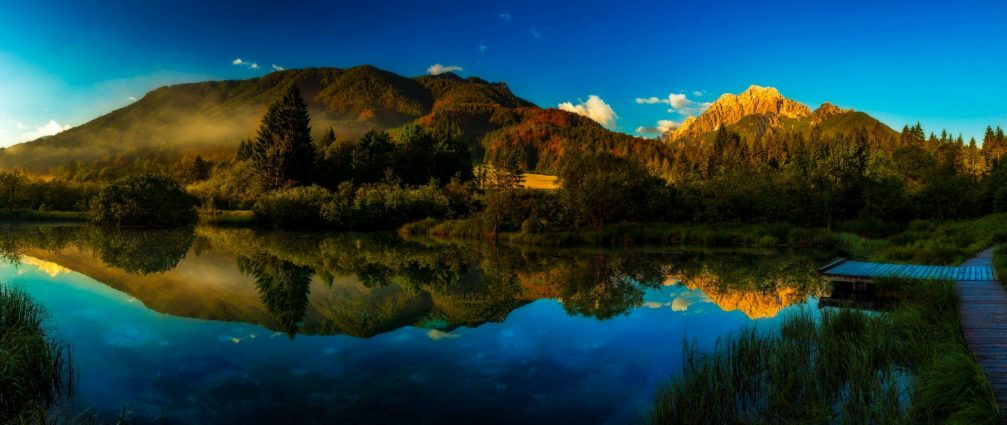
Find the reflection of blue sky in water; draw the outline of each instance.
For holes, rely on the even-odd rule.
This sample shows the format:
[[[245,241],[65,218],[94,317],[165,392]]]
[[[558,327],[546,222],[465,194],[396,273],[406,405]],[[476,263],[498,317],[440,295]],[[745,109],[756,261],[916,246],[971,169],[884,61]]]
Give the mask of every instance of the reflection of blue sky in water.
[[[625,423],[634,421],[649,408],[655,387],[680,368],[683,338],[696,338],[701,346],[711,346],[716,338],[751,322],[742,311],[723,312],[701,292],[681,286],[666,286],[647,292],[644,306],[607,321],[568,315],[557,300],[540,300],[512,311],[505,322],[447,331],[407,327],[367,339],[344,336],[298,336],[293,340],[259,326],[173,317],[151,311],[133,298],[79,274],[46,263],[30,260],[18,266],[0,265],[0,280],[17,284],[46,306],[53,319],[56,337],[71,343],[79,377],[75,405],[111,417],[126,403],[146,417],[165,414],[175,423],[219,423],[326,422],[354,418],[353,423],[440,423],[445,420],[490,423]],[[777,318],[759,321],[775,323]]]

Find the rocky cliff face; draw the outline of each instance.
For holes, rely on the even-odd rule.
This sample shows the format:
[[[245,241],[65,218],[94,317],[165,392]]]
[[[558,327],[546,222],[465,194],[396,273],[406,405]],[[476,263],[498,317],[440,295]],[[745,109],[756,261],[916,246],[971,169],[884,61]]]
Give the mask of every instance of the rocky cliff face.
[[[670,135],[671,139],[697,135],[716,130],[722,125],[729,125],[737,123],[743,118],[750,115],[765,115],[775,118],[784,118],[801,119],[811,115],[811,110],[805,105],[782,96],[775,88],[753,85],[739,95],[729,94],[724,94],[713,103],[708,110],[696,118],[689,117],[675,130]]]
[[[852,111],[849,109],[844,109],[828,102],[825,102],[811,114],[811,125],[814,126],[820,123],[829,117]]]

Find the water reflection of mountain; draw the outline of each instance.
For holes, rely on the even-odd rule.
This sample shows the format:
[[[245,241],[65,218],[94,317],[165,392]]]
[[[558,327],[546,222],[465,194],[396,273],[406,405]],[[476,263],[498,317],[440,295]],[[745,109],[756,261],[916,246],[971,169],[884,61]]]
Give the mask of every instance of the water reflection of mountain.
[[[256,323],[286,334],[345,334],[364,338],[410,325],[442,330],[502,321],[516,308],[541,298],[559,299],[569,314],[607,319],[643,305],[646,290],[676,281],[703,292],[724,310],[739,310],[754,318],[775,315],[780,309],[821,293],[821,286],[813,270],[817,259],[787,255],[764,255],[739,253],[665,254],[649,251],[590,250],[529,251],[481,244],[404,241],[393,235],[303,234],[203,227],[181,230],[98,229],[87,226],[45,225],[2,227],[4,242],[0,249],[5,256],[69,269],[86,275],[138,299],[148,307],[164,314],[205,319]]]

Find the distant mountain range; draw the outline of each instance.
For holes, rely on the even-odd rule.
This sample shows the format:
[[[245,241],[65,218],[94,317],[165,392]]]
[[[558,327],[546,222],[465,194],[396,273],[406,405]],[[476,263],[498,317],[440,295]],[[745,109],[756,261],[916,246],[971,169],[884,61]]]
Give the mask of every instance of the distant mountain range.
[[[792,132],[806,132],[817,129],[824,134],[833,134],[848,131],[855,128],[862,127],[896,135],[895,131],[867,114],[849,109],[843,109],[827,102],[814,111],[804,104],[784,97],[776,88],[753,85],[739,95],[727,93],[721,96],[700,116],[687,118],[676,128],[664,135],[667,140],[700,139],[708,136],[723,126],[746,137],[762,137],[769,133]]]
[[[356,138],[371,129],[386,130],[413,123],[430,126],[446,124],[457,127],[476,161],[493,160],[505,151],[519,150],[531,171],[555,172],[563,156],[572,150],[605,151],[638,158],[651,165],[666,163],[668,147],[662,140],[646,139],[608,130],[586,117],[556,109],[543,109],[513,94],[505,83],[491,83],[475,77],[463,78],[451,73],[410,78],[365,65],[347,69],[321,68],[278,71],[259,78],[231,81],[213,81],[160,87],[133,103],[65,132],[0,150],[0,168],[17,168],[36,173],[64,173],[82,168],[94,169],[132,167],[151,168],[151,164],[176,164],[188,161],[197,154],[212,160],[231,159],[241,139],[254,137],[260,119],[268,107],[291,84],[298,85],[308,105],[316,138],[331,127],[340,139]],[[665,140],[700,139],[723,125],[750,137],[778,131],[802,131],[816,127],[832,132],[859,126],[880,126],[893,131],[866,114],[845,110],[826,104],[812,113],[807,106],[783,97],[776,89],[753,86],[740,95],[724,94],[701,116],[689,119],[665,136]]]

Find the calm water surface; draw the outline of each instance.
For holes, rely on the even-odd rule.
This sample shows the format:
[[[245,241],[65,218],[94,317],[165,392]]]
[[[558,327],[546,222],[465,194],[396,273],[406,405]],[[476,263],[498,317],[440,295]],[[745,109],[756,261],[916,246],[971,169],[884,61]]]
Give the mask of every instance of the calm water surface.
[[[420,423],[631,423],[648,412],[656,387],[680,370],[683,341],[694,338],[701,347],[711,347],[717,338],[754,322],[771,330],[786,313],[815,306],[823,288],[813,272],[824,256],[756,252],[648,250],[525,250],[476,244],[402,240],[392,235],[307,234],[209,228],[168,231],[109,230],[82,226],[5,226],[0,279],[25,289],[50,312],[53,335],[71,345],[78,376],[76,394],[65,408],[112,418],[125,408],[143,423]]]

